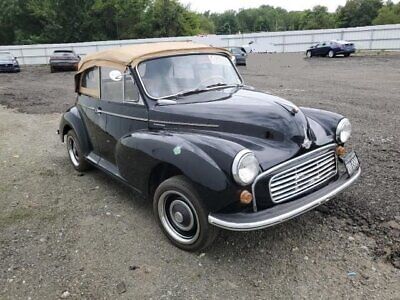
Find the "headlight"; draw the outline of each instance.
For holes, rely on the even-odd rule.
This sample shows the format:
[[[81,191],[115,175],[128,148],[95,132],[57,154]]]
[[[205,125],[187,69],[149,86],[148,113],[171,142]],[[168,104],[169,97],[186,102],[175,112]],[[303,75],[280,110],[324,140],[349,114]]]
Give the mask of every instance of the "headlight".
[[[343,143],[347,142],[350,137],[352,130],[351,124],[349,120],[347,118],[343,118],[339,123],[336,130],[336,138],[337,142],[342,143]]]
[[[244,149],[237,154],[234,159],[232,167],[232,173],[235,180],[239,185],[245,186],[251,184],[259,173],[259,163],[257,159],[251,151],[247,149]]]

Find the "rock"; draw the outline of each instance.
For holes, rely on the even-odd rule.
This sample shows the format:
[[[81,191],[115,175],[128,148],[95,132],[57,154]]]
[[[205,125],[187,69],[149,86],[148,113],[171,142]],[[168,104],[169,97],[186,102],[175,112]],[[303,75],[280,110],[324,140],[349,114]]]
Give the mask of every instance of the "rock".
[[[69,297],[70,296],[70,292],[69,291],[65,291],[61,294],[61,298],[64,299]]]
[[[126,292],[126,286],[124,282],[123,281],[119,283],[118,283],[116,287],[117,291],[118,294],[122,294]]]
[[[354,241],[356,239],[354,237],[350,236],[348,238],[349,241]]]
[[[205,253],[201,253],[199,256],[199,258],[201,258],[205,256]]]
[[[133,271],[138,269],[141,267],[134,265],[130,266],[129,265],[129,270]]]

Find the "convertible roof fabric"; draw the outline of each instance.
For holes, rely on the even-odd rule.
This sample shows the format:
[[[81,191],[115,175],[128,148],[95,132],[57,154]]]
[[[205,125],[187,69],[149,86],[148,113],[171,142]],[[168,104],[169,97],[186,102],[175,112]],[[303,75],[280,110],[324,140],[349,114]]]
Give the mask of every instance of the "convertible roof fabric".
[[[142,61],[145,60],[165,56],[194,53],[224,53],[231,56],[230,52],[226,49],[213,47],[208,45],[201,44],[190,42],[160,42],[156,43],[137,44],[114,48],[105,50],[88,55],[81,60],[78,67],[78,74],[94,66],[102,66],[114,68],[123,71],[129,66],[134,67]]]

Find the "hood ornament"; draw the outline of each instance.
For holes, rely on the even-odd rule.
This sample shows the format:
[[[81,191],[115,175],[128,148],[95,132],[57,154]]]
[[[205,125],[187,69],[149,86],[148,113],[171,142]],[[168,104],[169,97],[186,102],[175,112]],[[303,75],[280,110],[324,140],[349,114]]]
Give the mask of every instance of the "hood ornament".
[[[305,126],[304,129],[304,135],[305,137],[302,145],[300,146],[306,149],[309,149],[311,147],[312,143],[312,142],[308,137],[307,130]]]

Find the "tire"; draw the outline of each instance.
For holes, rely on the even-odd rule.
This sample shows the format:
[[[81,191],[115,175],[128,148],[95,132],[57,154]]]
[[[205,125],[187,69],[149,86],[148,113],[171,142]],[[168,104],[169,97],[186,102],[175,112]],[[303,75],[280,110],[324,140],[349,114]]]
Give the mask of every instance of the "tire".
[[[67,152],[71,162],[75,170],[82,172],[87,170],[90,169],[90,165],[85,159],[83,153],[82,153],[80,144],[75,132],[71,128],[66,135]]]
[[[155,191],[153,202],[153,211],[158,224],[164,233],[172,243],[179,248],[190,252],[201,250],[206,248],[212,244],[218,234],[218,228],[208,223],[208,211],[204,206],[202,200],[192,184],[185,176],[179,175],[170,178],[161,183]]]
[[[50,70],[50,72],[53,73],[55,72],[55,70],[51,65]]]
[[[311,51],[307,51],[306,54],[306,55],[307,58],[311,58],[312,56],[312,52]]]
[[[344,53],[344,57],[349,57],[350,55],[350,53],[346,53],[345,55]]]
[[[335,52],[332,50],[331,49],[328,53],[329,58],[334,58],[335,56]]]

